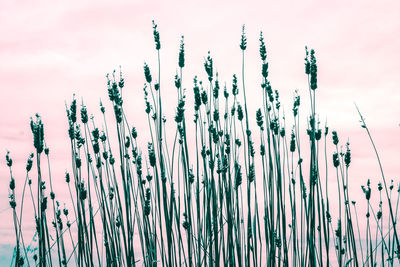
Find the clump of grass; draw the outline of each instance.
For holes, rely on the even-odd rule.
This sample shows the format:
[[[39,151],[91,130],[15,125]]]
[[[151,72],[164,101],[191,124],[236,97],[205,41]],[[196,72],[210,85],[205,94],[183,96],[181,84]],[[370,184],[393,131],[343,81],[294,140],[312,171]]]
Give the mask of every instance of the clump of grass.
[[[7,152],[6,159],[10,172],[9,192],[16,237],[14,265],[65,266],[72,264],[79,266],[154,266],[158,265],[169,266],[328,266],[388,265],[398,264],[400,258],[397,225],[400,189],[395,200],[393,181],[388,187],[379,156],[364,119],[360,114],[362,124],[371,140],[381,171],[383,184],[379,186],[379,208],[376,213],[371,202],[372,189],[369,180],[366,187],[362,187],[367,203],[366,229],[360,229],[356,203],[349,195],[349,170],[352,159],[349,141],[345,145],[344,152],[336,131],[331,131],[334,148],[332,160],[336,175],[328,174],[328,127],[321,128],[317,112],[318,73],[316,51],[306,47],[305,66],[310,103],[306,130],[301,129],[300,116],[301,106],[299,93],[295,91],[292,111],[293,125],[287,126],[286,116],[281,105],[279,91],[273,90],[269,77],[269,65],[264,37],[260,32],[259,43],[262,105],[253,117],[248,111],[245,74],[247,39],[243,25],[239,48],[242,54],[241,75],[232,74],[232,86],[222,88],[210,51],[204,61],[205,78],[204,82],[197,76],[193,78],[193,104],[188,104],[187,93],[184,88],[185,50],[184,37],[180,41],[177,64],[178,70],[174,80],[177,93],[177,104],[174,122],[167,124],[163,110],[164,83],[161,83],[161,40],[157,25],[153,20],[153,33],[157,58],[156,75],[149,64],[143,64],[145,113],[149,131],[148,137],[129,124],[122,95],[126,83],[121,70],[107,75],[106,86],[114,120],[107,119],[105,106],[100,101],[101,123],[91,116],[83,102],[79,108],[75,96],[66,107],[71,157],[71,167],[64,178],[71,200],[62,208],[53,190],[49,152],[45,142],[43,122],[38,114],[31,122],[35,153],[28,158],[21,202],[17,203],[15,181],[12,171],[12,159]],[[22,230],[22,218],[27,184],[34,209],[38,247],[32,251],[25,246]],[[329,198],[328,181],[336,180],[338,203],[333,205]],[[30,175],[35,157],[37,174],[33,180]],[[187,120],[187,108],[193,109],[194,121]],[[43,176],[42,165],[48,166],[48,174]],[[51,202],[52,218],[49,212],[47,202]],[[377,227],[374,239],[372,226]],[[48,162],[42,163],[43,153]],[[381,198],[383,188],[386,199]],[[174,134],[171,140],[167,134]]]

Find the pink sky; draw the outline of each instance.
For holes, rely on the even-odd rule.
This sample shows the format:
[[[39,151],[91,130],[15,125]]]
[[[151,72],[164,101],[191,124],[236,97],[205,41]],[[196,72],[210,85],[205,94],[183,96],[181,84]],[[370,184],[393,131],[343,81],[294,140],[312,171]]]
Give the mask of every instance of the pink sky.
[[[0,99],[0,143],[1,161],[0,216],[12,216],[7,202],[9,175],[4,160],[5,150],[10,150],[15,163],[14,172],[19,186],[24,177],[24,164],[33,147],[28,119],[37,112],[41,115],[45,124],[46,140],[51,150],[52,167],[60,185],[56,190],[62,195],[64,184],[62,174],[70,165],[68,157],[67,123],[64,106],[64,101],[70,101],[74,93],[87,104],[89,112],[99,117],[98,106],[100,98],[108,104],[105,86],[105,75],[121,65],[126,79],[125,102],[131,111],[130,118],[136,126],[148,127],[140,120],[143,113],[143,64],[145,60],[155,70],[156,61],[151,24],[153,18],[159,24],[162,46],[162,79],[167,85],[165,102],[171,108],[166,111],[171,123],[176,100],[173,78],[176,71],[180,36],[185,35],[186,63],[183,86],[188,89],[188,97],[192,97],[192,80],[195,74],[204,78],[203,59],[210,49],[221,81],[230,86],[233,73],[240,74],[241,60],[239,45],[242,24],[246,25],[248,43],[246,80],[251,114],[262,104],[259,98],[260,64],[258,49],[259,30],[263,31],[267,46],[270,78],[273,88],[279,90],[284,108],[290,112],[293,92],[297,88],[302,93],[302,111],[304,116],[309,112],[303,61],[305,44],[316,50],[318,69],[317,109],[323,122],[327,117],[330,128],[337,130],[342,141],[349,139],[352,145],[353,161],[351,172],[355,193],[360,194],[359,185],[365,183],[368,177],[377,181],[379,170],[365,132],[361,129],[353,102],[357,103],[366,118],[381,155],[388,179],[398,178],[400,170],[400,96],[398,92],[400,83],[400,4],[396,1],[258,1],[208,1],[82,1],[78,2],[40,1],[1,1],[0,6],[0,80],[2,84]],[[10,253],[9,241],[12,221],[3,220],[0,224],[0,254]],[[0,260],[9,261],[9,256],[0,256]]]

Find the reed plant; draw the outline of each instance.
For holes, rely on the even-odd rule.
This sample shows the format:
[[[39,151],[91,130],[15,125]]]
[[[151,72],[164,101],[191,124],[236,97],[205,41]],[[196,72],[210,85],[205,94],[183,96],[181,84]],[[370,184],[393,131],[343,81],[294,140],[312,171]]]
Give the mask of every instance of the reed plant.
[[[147,137],[130,124],[123,97],[125,82],[122,71],[114,71],[106,77],[106,87],[112,110],[108,112],[100,101],[100,121],[91,116],[83,102],[79,105],[75,97],[66,106],[68,129],[66,136],[70,142],[71,165],[65,175],[65,185],[71,200],[58,199],[54,192],[50,164],[50,149],[46,146],[44,125],[38,114],[31,121],[35,152],[28,157],[24,187],[16,189],[11,154],[7,152],[6,161],[10,171],[9,196],[15,230],[16,243],[12,265],[19,266],[137,266],[354,266],[394,266],[400,264],[400,248],[397,223],[400,194],[400,185],[385,178],[380,158],[370,132],[359,110],[362,125],[371,141],[381,172],[381,182],[378,186],[379,202],[377,209],[371,201],[373,186],[369,181],[362,188],[367,204],[366,217],[357,208],[358,199],[351,198],[350,192],[362,189],[349,187],[351,159],[350,143],[340,143],[338,131],[329,131],[327,124],[322,128],[317,111],[318,84],[316,51],[305,47],[305,78],[308,88],[310,106],[302,111],[299,93],[295,91],[291,113],[285,113],[281,105],[279,92],[271,87],[266,45],[262,31],[259,39],[260,71],[262,104],[255,114],[249,114],[246,92],[246,63],[247,37],[243,26],[239,47],[242,55],[241,73],[232,75],[232,84],[222,86],[210,51],[203,62],[205,74],[194,77],[191,84],[184,74],[186,66],[184,36],[180,41],[177,64],[177,73],[174,79],[177,95],[177,103],[174,122],[167,122],[163,107],[163,97],[167,83],[161,81],[162,45],[157,24],[153,20],[153,32],[157,61],[155,69],[145,62],[143,91],[145,104],[144,117],[148,125]],[[37,248],[29,246],[23,234],[24,200],[32,201],[34,217],[24,220],[34,220],[36,228]],[[338,202],[333,203],[328,186],[329,181],[336,182]],[[185,85],[192,87],[193,103],[188,103]],[[306,130],[301,128],[300,110],[306,114],[307,124]],[[113,120],[107,119],[106,112],[113,113]],[[335,150],[329,152],[328,145],[331,141]],[[188,118],[188,108],[195,118]],[[361,219],[367,227],[360,228]],[[30,173],[34,164],[36,173]],[[294,122],[287,126],[287,119]]]

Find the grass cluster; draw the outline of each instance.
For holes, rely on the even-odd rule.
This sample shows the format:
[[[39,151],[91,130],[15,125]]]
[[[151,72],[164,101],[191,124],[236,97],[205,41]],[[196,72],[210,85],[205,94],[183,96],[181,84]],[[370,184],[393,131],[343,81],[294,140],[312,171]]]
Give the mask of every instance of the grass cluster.
[[[400,188],[391,181],[387,181],[382,170],[378,191],[380,202],[378,209],[370,202],[373,189],[369,181],[363,188],[368,209],[366,214],[357,210],[356,202],[351,198],[348,185],[351,154],[349,143],[341,144],[337,132],[321,126],[316,111],[317,87],[317,63],[315,51],[306,49],[305,72],[308,81],[310,105],[307,117],[307,129],[300,128],[300,96],[295,93],[291,115],[294,123],[287,127],[277,91],[272,89],[268,76],[267,50],[261,32],[259,42],[262,105],[255,114],[249,114],[246,93],[245,67],[247,43],[244,26],[239,47],[242,55],[241,73],[233,76],[231,86],[221,86],[210,53],[204,60],[205,80],[193,79],[194,103],[187,105],[183,79],[185,64],[185,48],[182,36],[178,58],[178,70],[175,80],[177,103],[174,126],[167,124],[163,111],[163,86],[160,75],[161,42],[157,25],[153,23],[153,31],[158,64],[155,76],[148,64],[144,65],[145,84],[144,88],[145,114],[150,134],[149,139],[139,141],[140,131],[129,125],[122,95],[125,85],[122,73],[107,76],[107,89],[115,120],[107,122],[105,107],[100,103],[100,110],[103,117],[100,124],[90,117],[84,104],[79,108],[75,98],[66,107],[72,167],[64,177],[70,196],[69,204],[62,207],[53,190],[49,153],[44,136],[44,128],[39,114],[31,122],[35,152],[29,156],[26,167],[26,177],[21,199],[18,204],[10,154],[6,156],[11,178],[9,185],[10,199],[15,229],[16,244],[12,264],[34,266],[72,265],[81,266],[272,266],[383,266],[400,264],[400,246],[397,226]],[[35,220],[38,247],[32,248],[27,244],[22,231],[24,202],[27,197],[33,204]],[[338,203],[331,203],[328,192],[328,180],[336,180]],[[185,113],[187,107],[194,110],[194,118],[188,119]],[[333,142],[336,151],[327,152],[327,142]],[[362,126],[371,138],[369,130],[360,112]],[[117,136],[109,134],[109,126],[114,128]],[[359,220],[365,220],[366,227],[359,228]],[[333,165],[335,173],[328,173],[328,165]],[[380,159],[371,137],[380,167]],[[36,173],[31,172],[34,161]],[[173,134],[173,139],[167,138],[167,134]]]

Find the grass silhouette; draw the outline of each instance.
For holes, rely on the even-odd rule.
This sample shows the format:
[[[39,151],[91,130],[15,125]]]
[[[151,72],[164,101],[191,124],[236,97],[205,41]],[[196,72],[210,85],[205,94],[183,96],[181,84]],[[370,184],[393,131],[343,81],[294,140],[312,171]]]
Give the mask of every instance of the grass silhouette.
[[[241,76],[233,75],[231,88],[221,88],[210,52],[205,59],[204,66],[207,79],[203,82],[194,76],[193,83],[194,102],[187,106],[186,91],[183,87],[183,76],[185,65],[185,45],[182,36],[178,57],[178,70],[175,79],[177,102],[174,127],[167,126],[163,111],[163,85],[161,81],[161,42],[157,25],[153,20],[153,33],[158,62],[157,75],[152,74],[149,64],[144,64],[145,83],[144,87],[145,115],[150,132],[150,140],[139,142],[140,131],[129,125],[122,95],[125,84],[122,73],[107,75],[107,89],[115,120],[107,122],[105,107],[100,103],[102,122],[99,127],[82,102],[80,109],[75,98],[66,107],[72,167],[65,177],[72,209],[62,208],[53,191],[49,153],[40,116],[36,115],[31,121],[35,152],[27,160],[25,184],[18,204],[10,154],[5,155],[11,178],[9,187],[16,242],[12,265],[18,266],[65,266],[69,265],[84,266],[226,266],[367,266],[400,264],[400,248],[397,224],[400,186],[386,180],[377,150],[364,119],[359,111],[362,124],[371,140],[381,171],[382,184],[377,185],[380,203],[378,211],[370,203],[372,192],[370,181],[362,188],[369,206],[365,218],[360,216],[355,202],[350,200],[348,183],[351,160],[350,144],[346,143],[343,151],[336,131],[329,132],[328,126],[321,128],[317,113],[317,63],[315,50],[306,48],[305,67],[311,104],[305,133],[300,127],[300,95],[295,94],[291,115],[295,124],[287,128],[285,114],[281,107],[278,91],[272,89],[268,76],[267,48],[260,32],[261,89],[263,104],[254,115],[249,114],[246,93],[246,59],[247,39],[243,28],[239,47],[242,54]],[[35,220],[38,247],[34,249],[27,245],[22,230],[24,202],[27,194],[33,204]],[[328,180],[336,179],[338,203],[333,204],[328,197]],[[335,148],[330,159],[327,144],[331,134]],[[195,120],[188,120],[185,112],[187,107],[193,109]],[[359,220],[366,220],[366,229],[360,229]],[[167,132],[174,135],[173,142],[168,144]],[[328,175],[328,167],[331,163],[336,171]],[[249,117],[255,119],[257,127],[252,127]],[[383,216],[383,210],[389,210],[389,216]],[[114,128],[116,136],[112,135],[109,126]],[[30,172],[36,164],[36,174]]]

